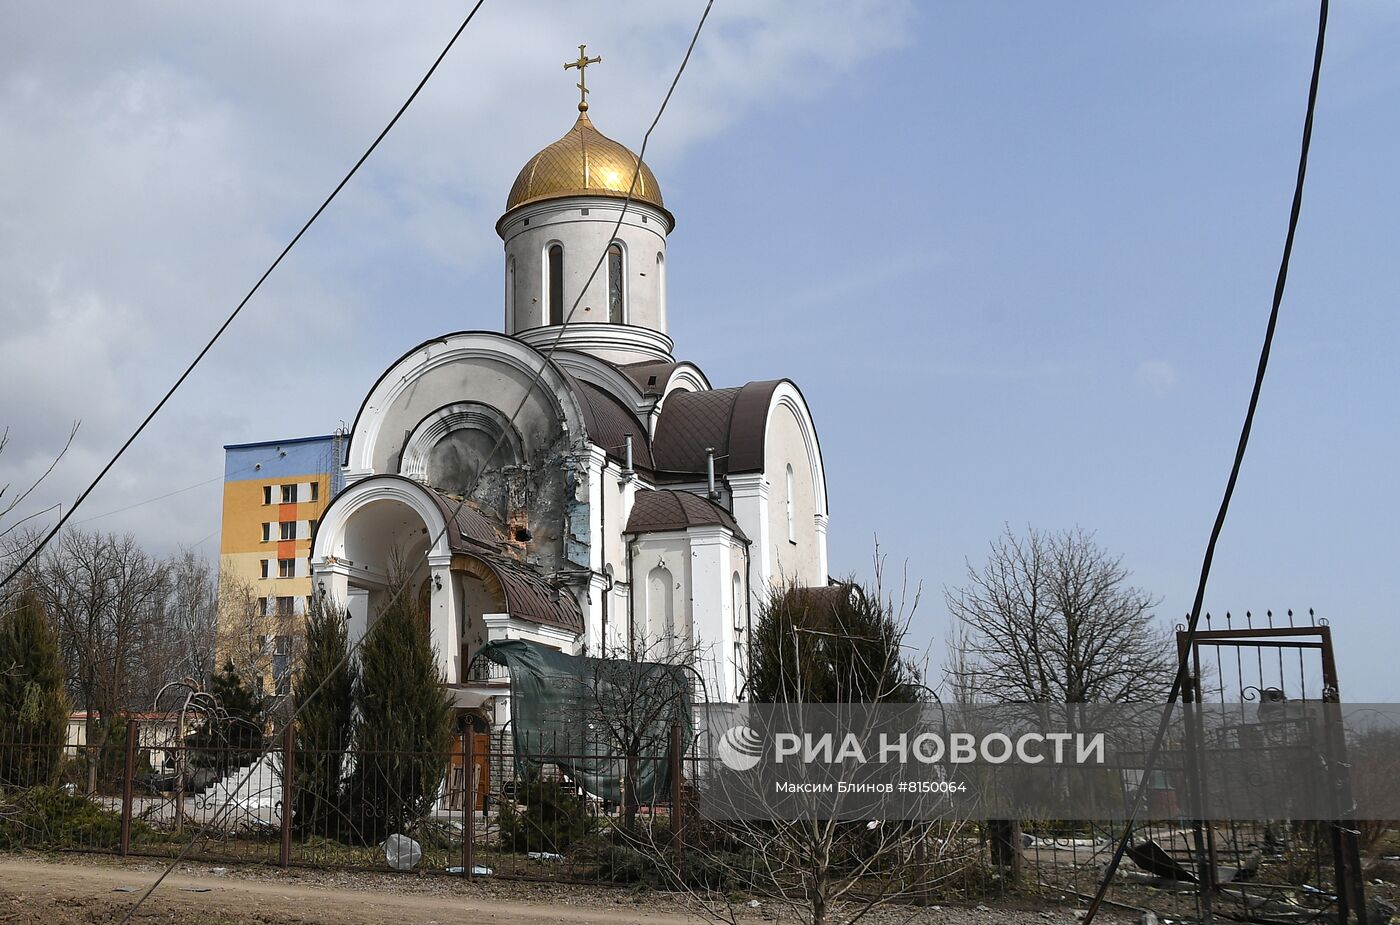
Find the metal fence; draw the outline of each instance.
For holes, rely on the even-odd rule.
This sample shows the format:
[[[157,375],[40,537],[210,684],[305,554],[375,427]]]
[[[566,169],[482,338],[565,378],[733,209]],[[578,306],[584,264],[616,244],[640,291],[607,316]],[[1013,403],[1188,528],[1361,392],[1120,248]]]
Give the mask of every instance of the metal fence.
[[[709,750],[693,748],[678,727],[650,753],[624,755],[597,742],[567,753],[546,741],[518,741],[507,731],[458,733],[440,750],[304,747],[290,730],[257,748],[207,747],[145,741],[134,719],[99,744],[75,746],[0,736],[0,850],[35,849],[171,858],[181,854],[200,862],[383,870],[392,866],[439,874],[744,890],[744,864],[757,876],[762,862],[731,826],[702,817],[695,782],[709,773]],[[1332,915],[1338,905],[1338,886],[1330,877],[1335,827],[1327,823],[1264,823],[1213,828],[1185,817],[1185,802],[1151,802],[1152,821],[1138,822],[1135,852],[1108,894],[1118,904],[1188,917],[1199,913],[1203,838],[1214,841],[1211,891],[1269,907],[1285,920]],[[1122,825],[1041,819],[1010,823],[946,819],[892,826],[911,851],[894,851],[872,878],[900,877],[901,892],[915,903],[951,898],[985,899],[1029,892],[1075,901],[1092,892]],[[588,794],[565,770],[586,763],[619,769],[613,801]],[[645,794],[638,784],[646,767],[666,768],[666,787]],[[1180,755],[1168,754],[1164,765],[1180,764]]]

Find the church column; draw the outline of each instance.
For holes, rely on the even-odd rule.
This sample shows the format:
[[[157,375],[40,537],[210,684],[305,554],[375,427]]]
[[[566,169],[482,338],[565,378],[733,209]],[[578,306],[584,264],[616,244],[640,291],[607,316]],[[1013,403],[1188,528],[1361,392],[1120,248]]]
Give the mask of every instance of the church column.
[[[369,589],[357,587],[348,587],[343,603],[346,611],[347,631],[347,643],[352,646],[357,645],[367,632],[370,613],[370,593]]]
[[[605,476],[607,461],[606,452],[599,447],[590,446],[587,464],[589,519],[589,548],[588,555],[589,583],[585,601],[580,601],[585,624],[583,642],[589,654],[603,657],[607,641],[603,638],[602,615],[607,582],[603,570],[610,561],[608,554],[608,533],[617,533],[623,525],[611,523],[616,511],[607,510],[608,480]],[[610,611],[609,623],[614,617]],[[613,563],[614,572],[619,567]]]
[[[764,602],[764,597],[772,586],[772,558],[773,554],[769,521],[768,482],[762,473],[730,475],[727,480],[732,494],[732,512],[739,526],[751,541],[752,571],[750,589],[751,605],[755,615]]]
[[[435,554],[428,557],[430,589],[430,625],[431,639],[437,650],[439,668],[444,678],[450,682],[454,679],[460,680],[460,641],[458,629],[458,605],[455,582],[451,573],[451,554]]]
[[[692,633],[700,660],[700,668],[712,699],[731,701],[736,699],[736,686],[730,666],[729,655],[734,647],[730,576],[732,533],[721,527],[693,527],[688,532],[691,548],[691,583]]]

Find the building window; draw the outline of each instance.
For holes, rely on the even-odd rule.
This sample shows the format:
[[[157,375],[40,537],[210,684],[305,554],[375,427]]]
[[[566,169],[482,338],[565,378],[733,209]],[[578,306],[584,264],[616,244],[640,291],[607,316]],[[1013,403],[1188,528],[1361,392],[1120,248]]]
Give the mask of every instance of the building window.
[[[274,686],[274,691],[277,696],[285,696],[290,693],[291,679],[291,659],[292,637],[283,635],[275,636],[272,658],[272,671]]]
[[[562,245],[557,243],[550,246],[547,253],[547,281],[548,323],[552,325],[560,325],[564,323],[564,284],[563,280],[564,264],[564,254]]]
[[[624,319],[624,297],[625,285],[622,246],[615,241],[609,247],[607,253],[608,283],[608,319],[610,323],[622,324]]]
[[[284,541],[296,539],[296,521],[284,521],[279,524],[280,532],[279,539]]]
[[[310,502],[315,502],[319,500],[319,482],[313,481],[309,487],[310,491],[309,498]]]
[[[295,577],[295,559],[288,558],[278,559],[279,578],[291,578]]]
[[[270,569],[270,560],[265,559],[261,561],[261,578],[266,579],[269,577]]]
[[[794,508],[794,472],[790,463],[786,468],[786,512],[788,536],[789,542],[796,543]]]
[[[265,617],[270,615],[271,609],[271,598],[267,597],[260,597],[258,600],[258,609],[259,615]],[[266,564],[264,561],[264,572],[266,572]]]
[[[281,488],[281,504],[296,503],[296,485],[283,485]]]
[[[271,538],[271,530],[272,524],[265,521],[262,525],[262,542],[269,542]]]
[[[317,524],[317,519],[313,518],[307,521],[308,526],[307,531],[307,538],[314,536]]]
[[[264,505],[268,505],[272,504],[273,485],[265,485],[263,488],[263,501]]]
[[[294,604],[295,598],[292,596],[278,596],[276,600],[277,605],[276,612],[276,616],[284,618],[294,616]]]

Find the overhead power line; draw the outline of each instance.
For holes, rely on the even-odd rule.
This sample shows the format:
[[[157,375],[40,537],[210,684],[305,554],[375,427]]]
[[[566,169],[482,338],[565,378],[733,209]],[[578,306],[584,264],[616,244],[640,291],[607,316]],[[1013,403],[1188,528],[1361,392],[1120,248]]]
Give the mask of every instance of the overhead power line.
[[[1128,811],[1123,833],[1103,874],[1084,919],[1085,925],[1092,922],[1103,902],[1108,888],[1130,843],[1135,817],[1141,809],[1152,771],[1158,761],[1175,703],[1182,694],[1188,675],[1188,654],[1196,637],[1206,589],[1218,540],[1222,532],[1250,436],[1269,360],[1286,283],[1302,203],[1328,19],[1328,0],[1320,0],[1319,14],[1314,55],[1295,184],[1283,251],[1276,279],[1271,307],[1251,394],[1225,490],[1206,547],[1183,645],[1179,647],[1178,668],[1151,748],[1145,760],[1143,773]]]
[[[257,470],[265,463],[271,462],[283,455],[279,453],[235,470],[140,501],[74,522],[74,526],[91,522],[158,502],[183,493],[247,472]]]
[[[634,198],[643,160],[651,135],[659,123],[689,62],[715,0],[707,0],[683,57],[653,120],[646,132],[636,158],[632,181],[612,230],[590,274],[562,322],[558,331],[509,419],[509,424],[513,427],[534,390],[540,386],[566,329],[571,323],[585,293],[606,260],[608,247],[619,229]],[[424,561],[454,523],[489,462],[502,447],[511,427],[503,429],[469,484],[462,492],[449,516],[427,545]],[[376,622],[348,649],[345,655],[295,709],[287,719],[287,723],[294,722],[359,648],[365,644],[380,624]],[[127,925],[143,904],[204,836],[201,832],[195,834],[137,901],[122,919],[120,925]],[[407,583],[400,583],[383,607],[387,609],[393,606],[406,589]],[[256,766],[255,761],[232,792],[238,792],[247,782]],[[225,806],[206,829],[213,831],[229,807]]]
[[[262,285],[352,178],[393,128],[417,97],[486,0],[478,0],[402,105],[355,163],[262,274],[168,390],[44,537],[32,548],[0,583],[0,589],[9,584],[39,553],[55,536],[191,374],[231,325]]]

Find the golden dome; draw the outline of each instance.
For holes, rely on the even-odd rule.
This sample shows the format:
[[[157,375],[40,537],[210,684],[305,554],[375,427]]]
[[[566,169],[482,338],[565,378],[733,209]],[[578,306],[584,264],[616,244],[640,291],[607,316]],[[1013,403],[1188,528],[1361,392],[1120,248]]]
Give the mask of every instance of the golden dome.
[[[662,210],[673,225],[673,219],[665,209],[658,183],[652,171],[627,147],[599,133],[585,112],[581,111],[576,123],[567,134],[532,157],[519,173],[510,192],[506,206],[506,213],[527,203],[572,196],[601,196],[626,198],[632,185],[634,169],[641,168],[632,192],[632,201],[649,204]]]

